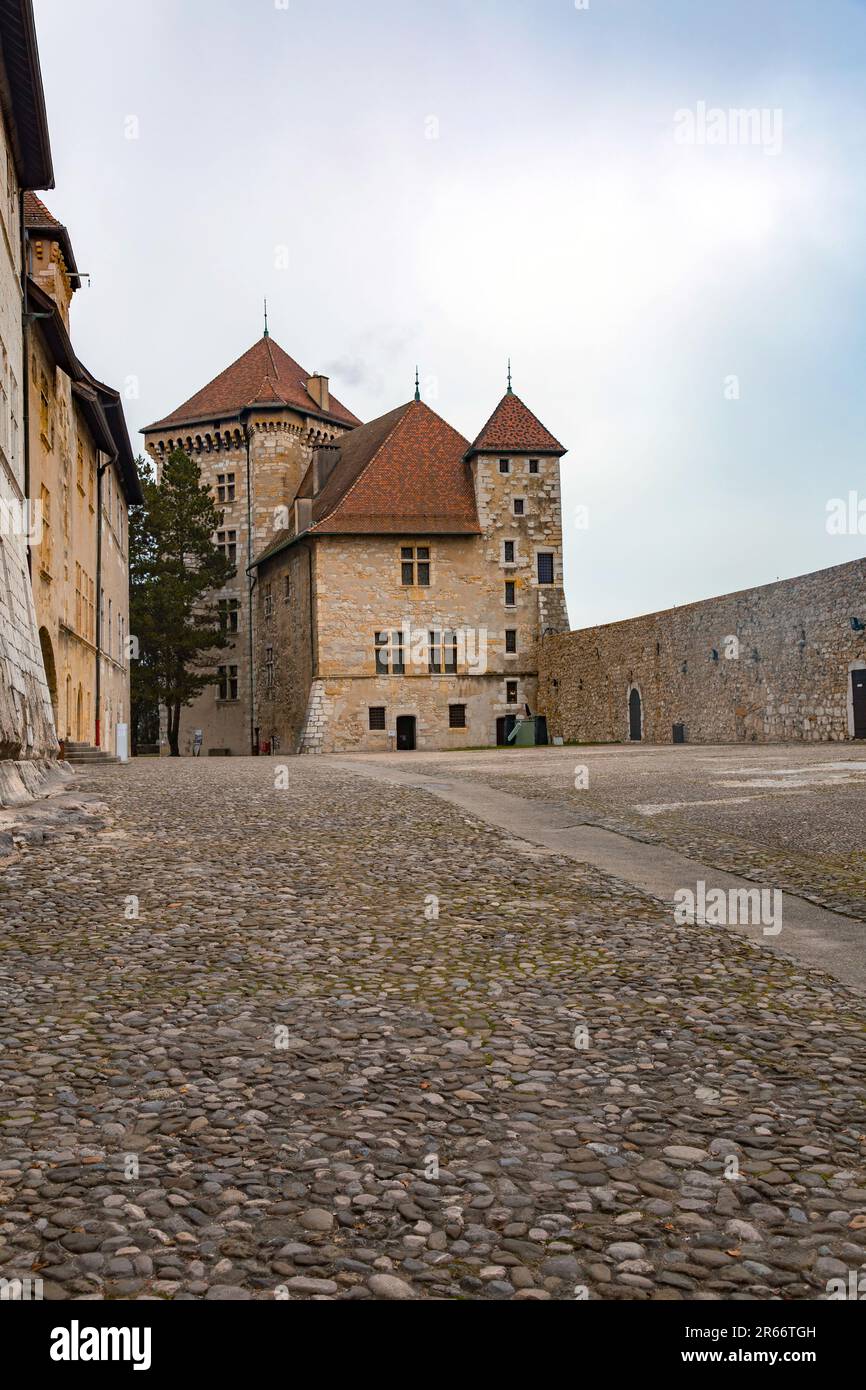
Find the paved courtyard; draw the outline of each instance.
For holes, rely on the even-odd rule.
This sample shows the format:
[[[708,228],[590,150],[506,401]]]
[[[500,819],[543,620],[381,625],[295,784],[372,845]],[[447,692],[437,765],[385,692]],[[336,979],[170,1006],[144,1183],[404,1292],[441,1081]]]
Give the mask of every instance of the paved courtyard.
[[[566,749],[355,759],[145,761],[86,772],[78,784],[107,803],[96,829],[75,823],[70,836],[17,850],[0,868],[0,1278],[39,1274],[49,1298],[816,1299],[866,1264],[865,996],[799,958],[721,927],[677,923],[665,902],[573,855],[542,851],[452,798],[455,782],[478,799],[496,791],[560,813],[633,845],[652,843],[812,896],[840,915],[858,941],[863,888],[863,750],[842,746],[817,749]],[[589,767],[589,786],[575,788],[575,765]]]

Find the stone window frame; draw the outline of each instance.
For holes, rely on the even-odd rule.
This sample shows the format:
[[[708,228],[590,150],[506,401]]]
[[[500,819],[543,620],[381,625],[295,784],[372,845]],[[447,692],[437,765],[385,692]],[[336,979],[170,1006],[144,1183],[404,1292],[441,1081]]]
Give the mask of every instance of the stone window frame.
[[[219,665],[217,671],[219,680],[218,687],[218,701],[224,703],[237,703],[239,699],[239,689],[238,666],[233,664]]]
[[[506,580],[504,587],[504,603],[506,608],[511,609],[517,607],[517,599],[516,584],[514,580]]]
[[[236,564],[237,560],[237,530],[232,528],[218,530],[216,534],[216,546],[229,561]]]
[[[504,654],[507,656],[518,656],[518,632],[517,628],[506,628],[504,640]],[[509,638],[513,639],[513,646],[509,646]]]
[[[428,635],[428,674],[436,676],[448,676],[457,674],[457,635],[453,629],[444,628],[442,629],[430,629]]]
[[[507,679],[505,683],[505,703],[508,707],[519,705],[519,683],[517,679]],[[512,688],[514,693],[513,700],[511,697]]]
[[[223,636],[229,636],[239,633],[239,623],[240,600],[232,594],[222,596],[218,600],[219,625]]]
[[[379,676],[397,675],[402,677],[405,673],[405,652],[402,629],[391,630],[381,629],[374,633],[375,674]]]
[[[217,474],[216,481],[217,501],[221,504],[229,503],[236,500],[236,475],[234,472]]]
[[[501,544],[502,548],[501,557],[501,563],[503,567],[516,567],[518,563],[517,543],[517,539],[510,537],[502,540]],[[512,558],[508,560],[507,547],[510,545],[512,549]]]
[[[458,702],[450,702],[448,707],[449,713],[449,729],[456,730],[465,730],[468,728],[467,711],[467,707],[464,701]],[[461,722],[454,722],[455,718]]]
[[[500,457],[498,461],[498,470],[501,475],[506,475],[510,473],[511,469],[511,461],[507,458]]]
[[[528,458],[528,473],[533,476],[540,475],[540,458]]]
[[[265,648],[265,688],[268,690],[273,690],[275,685],[275,663],[274,648],[272,644],[268,644]]]
[[[273,595],[273,588],[271,582],[265,582],[262,587],[263,615],[265,619],[269,619],[273,617],[274,610]]]
[[[521,496],[512,498],[512,514],[515,516],[526,516],[526,498]]]
[[[535,579],[538,586],[547,588],[556,585],[556,551],[548,548],[540,548],[535,551]],[[550,559],[550,580],[541,579],[541,559]]]
[[[372,732],[387,732],[387,706],[368,706],[368,729]],[[378,722],[381,715],[381,723]],[[373,721],[375,716],[376,722]]]
[[[432,557],[430,545],[418,545],[414,543],[400,546],[400,563],[401,587],[430,587],[432,579]],[[408,572],[410,577],[406,578]]]

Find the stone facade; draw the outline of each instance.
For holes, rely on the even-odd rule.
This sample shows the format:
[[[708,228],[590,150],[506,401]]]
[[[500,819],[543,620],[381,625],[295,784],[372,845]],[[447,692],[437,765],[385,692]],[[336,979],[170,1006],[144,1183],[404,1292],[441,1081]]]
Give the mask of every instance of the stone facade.
[[[212,599],[226,606],[226,647],[212,657],[218,679],[182,712],[179,739],[181,755],[191,754],[195,729],[203,730],[202,752],[250,753],[254,731],[261,721],[255,710],[256,694],[250,675],[250,620],[256,621],[247,570],[252,557],[265,548],[288,523],[293,501],[316,447],[334,441],[348,426],[316,411],[316,402],[311,397],[309,412],[269,402],[197,421],[194,426],[179,423],[153,426],[145,431],[146,449],[155,463],[158,478],[163,461],[175,449],[181,449],[194,459],[224,516],[221,530],[236,562],[236,576]],[[312,377],[313,389],[327,394],[326,378]],[[248,447],[251,494],[249,502],[252,536],[250,543],[247,488]],[[330,397],[324,393],[325,408],[330,405]]]
[[[29,45],[33,17],[29,5],[7,7],[0,32],[9,86],[4,90],[0,120],[0,378],[0,765],[0,802],[15,799],[33,791],[32,770],[15,768],[21,760],[53,760],[57,751],[51,704],[43,667],[29,573],[28,541],[38,533],[38,516],[28,484],[24,437],[25,375],[22,310],[22,268],[21,205],[24,187],[39,186],[39,178],[51,179],[50,152],[45,138],[43,150],[31,150],[37,142],[18,121],[16,91],[24,88],[36,100],[44,118],[34,37]]]
[[[31,490],[41,506],[42,535],[32,550],[32,579],[40,642],[58,738],[101,748],[110,755],[117,752],[117,725],[129,722],[128,598],[128,504],[140,499],[131,450],[116,395],[90,377],[75,357],[68,342],[70,303],[78,281],[65,259],[72,254],[64,228],[46,226],[27,238],[31,297],[41,290],[45,298],[32,299],[27,341],[30,364],[30,403],[29,422]],[[51,218],[41,203],[30,217]]]
[[[547,713],[551,734],[578,743],[628,741],[631,735],[630,702],[644,741],[672,743],[674,725],[682,724],[687,742],[722,743],[846,740],[855,735],[855,706],[864,698],[854,693],[866,668],[866,559],[807,575],[619,622],[545,638],[541,652],[539,701]]]
[[[413,720],[411,739],[418,749],[456,749],[495,745],[516,715],[539,710],[537,683],[538,640],[542,630],[567,631],[567,616],[563,594],[559,455],[503,452],[503,457],[478,452],[468,460],[478,517],[478,533],[453,535],[391,529],[387,534],[298,534],[258,565],[257,669],[258,715],[262,739],[276,752],[386,751],[397,747],[400,722]],[[377,633],[401,634],[403,671],[377,669]],[[403,583],[404,551],[428,554],[429,584]],[[438,633],[454,633],[457,669],[449,672],[437,658]],[[539,579],[539,553],[550,558],[550,582]],[[430,672],[431,642],[435,664],[442,669]]]

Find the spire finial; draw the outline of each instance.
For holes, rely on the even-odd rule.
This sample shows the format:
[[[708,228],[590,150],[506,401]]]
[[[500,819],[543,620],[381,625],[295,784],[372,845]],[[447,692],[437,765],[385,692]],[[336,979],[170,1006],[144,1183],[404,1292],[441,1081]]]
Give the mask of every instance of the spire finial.
[[[266,297],[264,300],[264,337],[269,337],[267,302]]]
[[[511,360],[509,356],[508,361],[507,388],[507,394],[512,394],[512,383]]]
[[[415,393],[414,397],[415,401],[421,401],[419,373],[418,367],[416,364],[415,381]]]

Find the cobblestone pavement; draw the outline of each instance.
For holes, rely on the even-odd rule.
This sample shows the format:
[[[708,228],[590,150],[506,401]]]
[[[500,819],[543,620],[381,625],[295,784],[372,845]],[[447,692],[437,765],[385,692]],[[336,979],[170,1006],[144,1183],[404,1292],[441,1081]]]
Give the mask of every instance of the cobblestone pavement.
[[[80,785],[106,802],[105,828],[75,840],[22,848],[0,874],[0,1277],[41,1276],[47,1298],[480,1299],[816,1299],[866,1266],[865,1005],[841,985],[714,927],[676,926],[658,903],[573,861],[520,855],[498,834],[422,791],[372,783],[316,758],[292,760],[283,789],[276,760],[145,762],[90,771]]]
[[[825,744],[810,746],[589,746],[520,750],[485,750],[463,755],[403,754],[380,759],[427,775],[481,781],[495,789],[566,804],[588,822],[649,843],[663,844],[705,864],[799,895],[835,911],[866,920],[866,748],[859,744]],[[588,785],[575,786],[575,768],[586,768]]]

